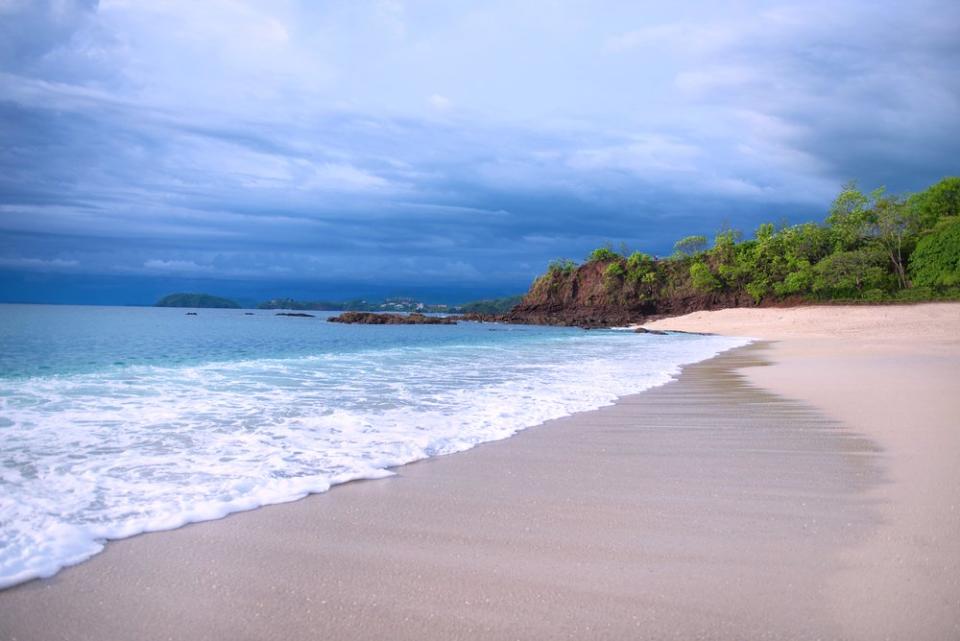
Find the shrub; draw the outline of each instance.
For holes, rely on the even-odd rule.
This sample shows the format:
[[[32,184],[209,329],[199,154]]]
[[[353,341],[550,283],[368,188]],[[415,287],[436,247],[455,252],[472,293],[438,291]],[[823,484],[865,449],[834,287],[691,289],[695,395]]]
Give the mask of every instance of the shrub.
[[[623,279],[626,274],[626,270],[620,261],[610,262],[604,272],[604,284],[608,290],[617,288],[621,284]]]
[[[619,259],[621,256],[608,246],[594,249],[587,257],[588,262],[606,262]]]
[[[570,259],[555,259],[548,264],[548,272],[553,275],[570,275],[577,267],[577,263]]]
[[[621,279],[625,276],[626,272],[623,266],[620,262],[613,262],[609,264],[605,271],[605,277],[615,279]]]
[[[656,269],[656,264],[654,259],[649,255],[639,252],[635,252],[628,257],[626,264],[626,276],[629,281],[636,282],[652,282],[655,278],[654,270]],[[652,275],[652,280],[646,277]]]

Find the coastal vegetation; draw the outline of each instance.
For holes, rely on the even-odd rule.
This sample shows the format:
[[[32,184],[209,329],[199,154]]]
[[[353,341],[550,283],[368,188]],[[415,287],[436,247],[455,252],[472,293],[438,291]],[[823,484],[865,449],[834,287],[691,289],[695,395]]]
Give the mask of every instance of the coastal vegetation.
[[[947,177],[920,193],[909,195],[890,194],[882,188],[865,194],[852,182],[844,186],[831,205],[823,221],[791,225],[762,223],[748,239],[737,229],[723,228],[709,241],[705,235],[691,235],[677,241],[671,256],[657,257],[640,252],[616,251],[609,245],[593,250],[582,265],[568,259],[552,261],[543,275],[536,279],[524,300],[508,316],[511,321],[571,324],[611,324],[650,316],[722,307],[788,304],[831,301],[883,302],[960,299],[960,177]]]
[[[239,309],[240,305],[232,300],[207,294],[199,293],[174,293],[165,296],[156,302],[154,306],[159,307],[194,308],[216,308]]]

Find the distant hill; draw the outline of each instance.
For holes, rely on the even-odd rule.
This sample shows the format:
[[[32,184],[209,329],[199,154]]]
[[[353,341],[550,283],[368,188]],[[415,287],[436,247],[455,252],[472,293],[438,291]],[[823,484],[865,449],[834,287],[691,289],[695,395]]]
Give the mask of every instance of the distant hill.
[[[341,311],[346,309],[345,304],[341,302],[321,301],[301,301],[289,298],[275,298],[258,304],[256,308],[269,310],[278,309],[320,311]]]
[[[202,293],[175,293],[165,296],[156,302],[154,306],[159,307],[192,308],[216,308],[239,309],[240,305],[234,301],[224,298]]]
[[[426,304],[412,298],[402,297],[396,297],[378,301],[370,301],[357,299],[339,302],[329,301],[302,301],[289,298],[276,298],[260,303],[257,307],[261,309],[284,309],[304,311],[365,311],[409,312],[442,313],[452,311],[453,307],[443,304]]]

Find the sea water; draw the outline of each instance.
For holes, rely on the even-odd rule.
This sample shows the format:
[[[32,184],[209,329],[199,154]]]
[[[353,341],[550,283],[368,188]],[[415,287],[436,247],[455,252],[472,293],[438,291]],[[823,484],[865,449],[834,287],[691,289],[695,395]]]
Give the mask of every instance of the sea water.
[[[424,458],[462,451],[551,419],[611,404],[616,398],[668,382],[682,367],[746,342],[740,339],[679,334],[663,336],[613,331],[475,323],[452,325],[378,326],[330,324],[322,312],[314,318],[281,317],[270,311],[164,309],[160,308],[0,305],[0,588],[51,574],[100,552],[107,540],[175,527],[325,491],[339,482],[388,476],[395,466]]]

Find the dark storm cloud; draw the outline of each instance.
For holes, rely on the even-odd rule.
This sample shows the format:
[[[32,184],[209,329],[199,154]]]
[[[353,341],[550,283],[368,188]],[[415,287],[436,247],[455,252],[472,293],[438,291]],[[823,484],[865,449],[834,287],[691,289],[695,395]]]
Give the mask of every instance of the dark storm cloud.
[[[240,2],[138,4],[59,1],[0,3],[0,269],[42,273],[121,275],[283,282],[344,282],[439,283],[464,289],[501,282],[503,290],[520,289],[554,256],[578,257],[607,240],[654,253],[666,253],[677,236],[712,232],[725,223],[751,230],[762,220],[819,218],[838,186],[848,179],[910,191],[958,170],[960,105],[960,10],[952,3],[765,3],[722,10],[709,4],[679,7],[491,3],[482,9],[395,2],[342,5]]]

